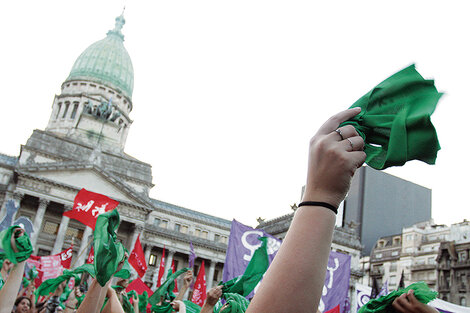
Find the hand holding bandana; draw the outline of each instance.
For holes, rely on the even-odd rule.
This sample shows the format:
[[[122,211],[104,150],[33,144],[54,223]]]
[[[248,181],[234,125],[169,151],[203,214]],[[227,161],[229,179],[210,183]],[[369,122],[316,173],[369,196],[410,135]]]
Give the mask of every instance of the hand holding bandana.
[[[28,236],[20,226],[10,226],[10,227],[1,232],[0,233],[0,246],[4,251],[4,257],[10,260],[14,264],[25,261],[32,254],[33,250],[29,236]]]
[[[412,65],[386,79],[357,101],[351,107],[361,107],[361,113],[350,120],[343,123],[339,126],[353,125],[365,142],[366,163],[373,168],[381,170],[391,166],[400,166],[411,160],[420,160],[429,164],[434,164],[440,147],[435,129],[430,118],[442,94],[437,91],[432,80],[426,80],[416,71],[415,66]]]

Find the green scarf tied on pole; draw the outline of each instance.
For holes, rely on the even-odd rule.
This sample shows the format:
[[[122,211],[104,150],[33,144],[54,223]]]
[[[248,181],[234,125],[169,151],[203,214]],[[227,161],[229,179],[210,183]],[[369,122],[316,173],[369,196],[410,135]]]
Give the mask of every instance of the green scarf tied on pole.
[[[93,247],[94,245],[94,266],[96,274],[96,279],[103,288],[109,280],[116,272],[120,262],[123,260],[125,253],[124,247],[117,239],[116,232],[120,222],[120,217],[117,210],[112,210],[98,216],[94,232]]]
[[[162,297],[171,301],[172,300],[174,299],[174,293],[173,295],[172,291],[174,288],[174,280],[178,278],[181,275],[185,273],[190,269],[188,268],[183,268],[168,276],[164,283],[155,291],[149,299],[149,303],[153,306],[155,306],[160,302]]]
[[[9,259],[13,264],[18,264],[16,263],[22,262],[29,258],[33,251],[32,245],[29,237],[26,232],[22,236],[15,238],[16,245],[18,252],[14,252],[13,248],[11,244],[11,237],[15,229],[22,228],[19,226],[11,226],[0,233],[0,246],[4,251],[5,258]]]
[[[437,91],[432,80],[426,80],[416,71],[415,66],[412,65],[386,79],[357,101],[351,107],[361,107],[361,112],[349,121],[344,122],[339,126],[350,125],[354,126],[365,142],[366,163],[373,168],[381,170],[391,166],[400,166],[411,160],[420,160],[429,164],[434,164],[440,147],[435,129],[430,118],[442,94]]]
[[[222,292],[225,294],[228,293],[236,293],[241,295],[245,297],[251,293],[262,278],[269,266],[269,260],[267,250],[267,237],[260,237],[259,240],[262,241],[262,245],[255,251],[243,275],[232,279],[223,284]]]
[[[359,309],[358,313],[393,313],[395,312],[392,306],[393,301],[402,294],[406,293],[412,288],[415,298],[422,303],[426,304],[437,297],[437,292],[432,290],[428,287],[426,283],[422,282],[418,282],[410,285],[406,288],[393,291],[387,295],[381,297],[377,299],[373,299]]]

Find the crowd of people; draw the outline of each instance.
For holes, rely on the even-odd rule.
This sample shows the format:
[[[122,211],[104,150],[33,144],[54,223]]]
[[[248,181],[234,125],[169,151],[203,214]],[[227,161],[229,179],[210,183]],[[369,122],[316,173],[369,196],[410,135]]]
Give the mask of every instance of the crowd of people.
[[[120,274],[125,266],[127,255],[121,244],[117,240],[115,232],[119,223],[119,216],[115,209],[98,217],[94,238],[95,260],[93,265],[86,264],[71,271],[65,271],[59,278],[44,281],[37,290],[25,278],[25,262],[33,251],[28,236],[19,226],[13,226],[0,234],[0,243],[3,250],[0,283],[0,313],[28,313],[77,312],[82,313],[105,312],[179,312],[217,312],[280,313],[316,312],[322,292],[336,215],[335,210],[347,194],[354,171],[365,162],[364,141],[352,125],[340,125],[360,113],[360,108],[353,108],[336,114],[327,121],[310,141],[307,181],[303,200],[296,212],[287,235],[251,301],[246,300],[246,289],[242,294],[231,292],[222,284],[209,290],[204,305],[200,307],[183,298],[193,279],[193,273],[189,268],[182,271],[184,284],[177,296],[173,294],[172,275],[149,297],[145,292],[140,296],[134,291],[126,292],[130,276]],[[399,312],[436,312],[432,308],[417,300],[412,290],[395,298],[392,305]],[[75,285],[70,288],[68,282],[71,277],[75,277]],[[88,287],[86,276],[90,276]]]

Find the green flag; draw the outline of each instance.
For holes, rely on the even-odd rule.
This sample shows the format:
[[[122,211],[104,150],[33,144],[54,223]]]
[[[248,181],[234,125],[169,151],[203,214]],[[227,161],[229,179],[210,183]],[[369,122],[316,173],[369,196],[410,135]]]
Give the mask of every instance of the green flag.
[[[174,287],[174,281],[175,279],[189,270],[189,268],[183,268],[168,276],[164,283],[157,289],[149,299],[149,303],[153,305],[155,305],[160,302],[162,297],[166,298],[168,293],[172,293],[172,291]],[[170,298],[169,300],[174,300]]]
[[[99,215],[97,219],[94,234],[93,246],[94,248],[94,265],[96,274],[96,278],[99,284],[104,287],[111,277],[115,274],[119,264],[123,260],[125,251],[123,246],[117,239],[116,232],[120,222],[119,212],[116,209]]]
[[[4,251],[4,258],[8,259],[14,264],[24,261],[29,258],[33,251],[32,245],[29,237],[26,231],[22,236],[15,238],[16,246],[19,252],[14,252],[13,248],[11,244],[11,237],[14,230],[21,227],[15,225],[8,228],[0,232],[0,246]]]
[[[243,275],[232,279],[223,284],[223,293],[236,293],[241,295],[245,297],[249,295],[259,282],[262,278],[269,266],[269,260],[267,250],[267,237],[262,237],[258,239],[262,241],[262,245],[255,251]]]
[[[349,121],[344,122],[339,126],[350,125],[354,126],[365,142],[366,163],[374,169],[384,169],[391,166],[400,166],[411,160],[420,160],[429,164],[434,164],[440,147],[435,129],[430,118],[442,94],[437,91],[432,80],[426,80],[416,71],[415,66],[412,65],[386,79],[357,101],[351,107],[361,107],[361,112]]]
[[[426,283],[422,282],[418,282],[411,285],[406,288],[393,291],[387,295],[376,299],[372,299],[367,303],[359,309],[358,313],[386,313],[395,312],[392,308],[392,303],[396,298],[412,289],[417,300],[425,304],[437,297],[437,292],[432,290],[428,287]]]

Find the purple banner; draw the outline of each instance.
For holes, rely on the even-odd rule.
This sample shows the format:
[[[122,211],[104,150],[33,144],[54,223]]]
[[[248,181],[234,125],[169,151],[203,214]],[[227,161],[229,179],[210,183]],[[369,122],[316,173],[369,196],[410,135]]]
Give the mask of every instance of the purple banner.
[[[264,230],[258,229],[254,229],[250,227],[233,220],[232,222],[231,229],[226,256],[223,273],[223,281],[225,282],[233,278],[243,274],[256,249],[261,246],[261,241],[258,240],[259,237],[268,237],[268,242],[267,249],[270,263],[272,261],[281,244],[281,241],[265,232]]]
[[[322,312],[330,310],[340,305],[340,312],[342,312],[348,296],[350,273],[350,269],[351,257],[342,253],[331,251],[328,262],[326,276],[321,298],[318,309]]]
[[[271,263],[281,245],[281,241],[260,229],[254,229],[250,227],[233,220],[228,245],[223,273],[223,281],[225,282],[233,278],[243,274],[254,252],[261,244],[258,237],[268,237],[268,255]],[[351,256],[332,251],[329,258],[325,282],[319,308],[323,312],[332,309],[338,305],[342,311],[347,300],[349,285]]]

